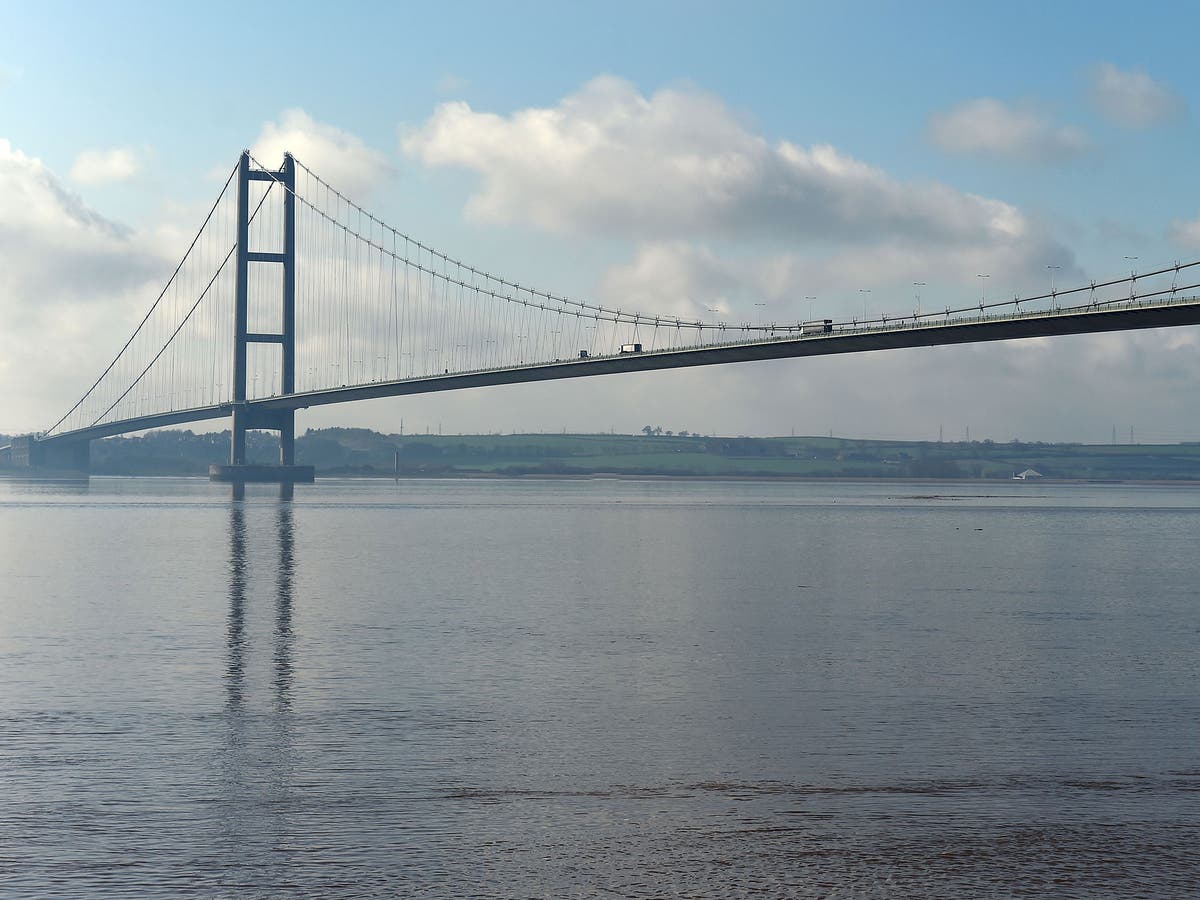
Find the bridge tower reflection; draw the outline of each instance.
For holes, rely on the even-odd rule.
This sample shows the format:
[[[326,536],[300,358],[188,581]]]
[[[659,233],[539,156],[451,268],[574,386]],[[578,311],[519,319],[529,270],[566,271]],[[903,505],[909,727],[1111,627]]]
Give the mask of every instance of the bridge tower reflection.
[[[281,880],[286,873],[289,854],[277,852],[290,844],[295,825],[288,814],[296,791],[293,729],[295,540],[295,526],[292,504],[282,499],[273,511],[266,506],[235,501],[229,507],[228,608],[225,633],[224,700],[225,740],[220,763],[220,802],[218,827],[236,870],[239,861],[248,866],[269,865],[280,869]],[[273,608],[269,615],[255,615],[255,598],[270,599],[269,580],[253,577],[264,562],[274,570]],[[262,807],[272,808],[270,833],[264,833]],[[256,647],[270,652],[269,661],[256,654]],[[262,631],[265,625],[271,630],[269,643]],[[254,529],[255,522],[274,527]],[[266,679],[254,675],[266,668]]]

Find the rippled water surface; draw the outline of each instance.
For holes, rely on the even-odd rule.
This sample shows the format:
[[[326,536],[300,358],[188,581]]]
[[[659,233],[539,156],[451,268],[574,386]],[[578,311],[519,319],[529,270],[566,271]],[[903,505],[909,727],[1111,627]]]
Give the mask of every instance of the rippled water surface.
[[[235,504],[224,487],[197,480],[93,478],[88,485],[0,481],[0,894],[15,896],[788,896],[1182,896],[1200,885],[1200,489],[1189,487],[557,481],[322,481],[283,503],[266,487]]]

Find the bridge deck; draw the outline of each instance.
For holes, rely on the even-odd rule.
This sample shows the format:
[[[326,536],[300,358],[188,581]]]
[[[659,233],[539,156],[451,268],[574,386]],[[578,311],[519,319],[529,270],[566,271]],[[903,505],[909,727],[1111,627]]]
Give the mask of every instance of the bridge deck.
[[[1200,324],[1200,298],[1192,297],[1171,301],[1124,305],[1114,308],[1084,308],[933,323],[905,323],[869,328],[838,326],[831,333],[800,336],[790,335],[741,342],[592,357],[372,383],[251,400],[246,406],[262,413],[388,397],[611,374],[765,360],[1064,335],[1132,330]],[[230,416],[233,405],[221,404],[132,418],[48,436],[45,441],[79,441]]]

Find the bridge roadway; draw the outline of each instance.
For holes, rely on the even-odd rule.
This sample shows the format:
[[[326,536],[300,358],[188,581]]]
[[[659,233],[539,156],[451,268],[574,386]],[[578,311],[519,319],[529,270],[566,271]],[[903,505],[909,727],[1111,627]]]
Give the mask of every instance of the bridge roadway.
[[[356,385],[258,399],[247,402],[252,415],[267,421],[274,412],[345,402],[491,386],[695,366],[1051,336],[1121,331],[1200,324],[1200,296],[1161,302],[1135,302],[1108,308],[1075,307],[1064,310],[933,322],[896,322],[877,327],[835,325],[832,333],[798,336],[794,334],[734,343],[565,360]],[[234,406],[225,403],[104,423],[43,438],[42,443],[76,442],[230,416]]]

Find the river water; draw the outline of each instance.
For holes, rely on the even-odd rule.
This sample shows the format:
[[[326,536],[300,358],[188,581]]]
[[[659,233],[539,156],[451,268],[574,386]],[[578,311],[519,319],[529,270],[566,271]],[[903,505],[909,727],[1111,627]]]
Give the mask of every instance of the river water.
[[[284,503],[266,486],[234,503],[227,487],[196,479],[91,479],[89,484],[0,481],[0,892],[7,896],[498,896],[1182,896],[1200,885],[1200,488],[1108,485],[707,482],[590,480],[440,481],[323,480]]]

